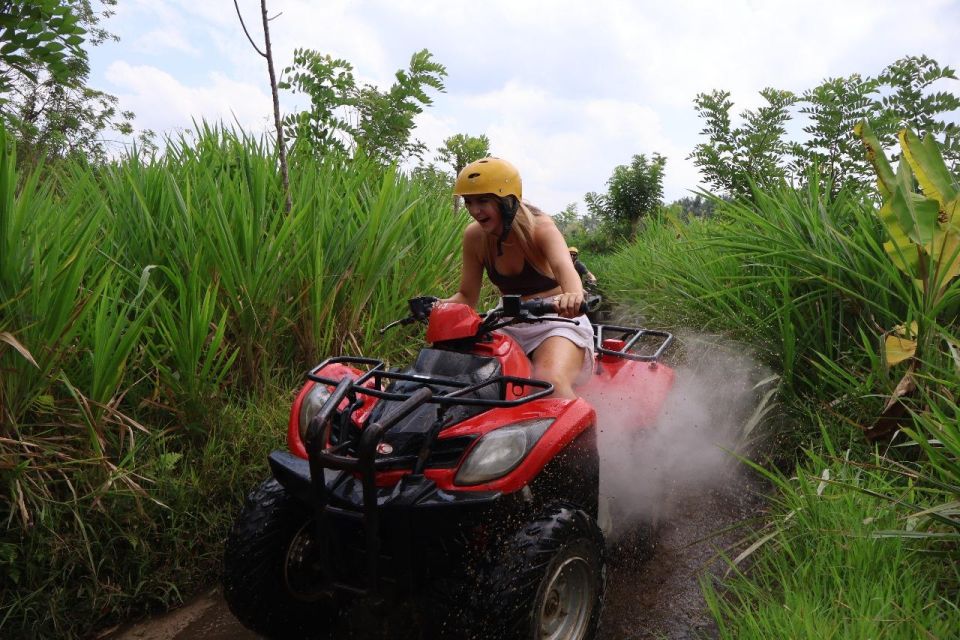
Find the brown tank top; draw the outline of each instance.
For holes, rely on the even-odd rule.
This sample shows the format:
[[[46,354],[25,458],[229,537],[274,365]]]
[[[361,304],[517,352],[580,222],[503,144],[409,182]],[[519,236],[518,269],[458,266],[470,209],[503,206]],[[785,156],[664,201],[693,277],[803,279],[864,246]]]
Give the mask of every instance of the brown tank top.
[[[519,274],[505,275],[498,272],[492,263],[484,263],[485,270],[491,282],[498,287],[503,295],[518,295],[525,296],[550,290],[558,286],[558,281],[537,271],[525,258],[523,268]]]

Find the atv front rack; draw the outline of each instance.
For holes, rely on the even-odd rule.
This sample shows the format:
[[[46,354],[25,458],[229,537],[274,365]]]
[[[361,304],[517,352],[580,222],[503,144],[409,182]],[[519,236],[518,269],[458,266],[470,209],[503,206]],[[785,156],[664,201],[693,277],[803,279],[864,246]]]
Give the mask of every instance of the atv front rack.
[[[386,370],[383,361],[377,359],[348,356],[330,357],[308,373],[307,379],[330,386],[336,386],[342,381],[324,377],[317,373],[332,364],[340,364],[370,366],[369,370],[356,379],[352,379],[353,392],[388,400],[407,400],[412,394],[385,390],[383,380],[418,382],[426,385],[452,388],[453,390],[443,394],[432,396],[423,402],[446,405],[484,406],[489,407],[514,407],[550,395],[553,391],[553,385],[541,380],[499,375],[475,384],[443,376],[406,373]],[[492,385],[500,385],[500,396],[504,399],[507,386],[512,384],[516,387],[532,387],[541,389],[529,395],[510,400],[502,399],[497,400],[491,399],[463,397]],[[369,380],[373,380],[374,386],[365,385]]]
[[[669,332],[639,328],[610,325],[598,324],[594,326],[596,352],[600,354],[637,361],[656,362],[660,360],[667,349],[672,344],[674,337]],[[635,353],[631,351],[635,346],[648,337],[660,339],[659,343],[654,343],[653,353]],[[618,349],[612,349],[608,348],[611,343],[610,333],[617,333],[620,337],[616,339],[618,344],[622,342],[623,346]]]
[[[401,466],[413,470],[401,482],[401,499],[422,496],[438,489],[422,474],[432,448],[443,427],[446,408],[455,405],[490,407],[516,407],[553,393],[553,385],[541,380],[499,375],[474,384],[443,376],[387,371],[382,360],[347,356],[326,359],[306,376],[314,382],[334,387],[329,397],[301,434],[308,456],[311,490],[320,541],[328,539],[329,516],[334,512],[343,514],[346,510],[329,504],[330,491],[325,471],[329,469],[359,476],[362,488],[362,511],[355,511],[354,516],[362,519],[366,545],[366,588],[362,589],[336,582],[328,565],[322,569],[332,587],[364,594],[375,594],[379,585],[380,519],[376,475],[378,471]],[[379,446],[390,430],[423,404],[438,404],[440,408],[416,455],[391,456]],[[346,421],[362,404],[357,395],[367,395],[400,403],[374,422],[365,426],[354,439],[346,438],[329,447],[335,419]],[[328,378],[318,373],[331,364],[359,365],[370,369],[358,377]],[[386,390],[383,381],[403,381],[423,384],[410,391]],[[527,395],[508,400],[505,395],[509,385],[514,385],[515,396],[519,387],[531,387],[539,390]],[[468,397],[492,385],[499,385],[499,399]],[[329,555],[325,553],[320,555],[325,563]]]

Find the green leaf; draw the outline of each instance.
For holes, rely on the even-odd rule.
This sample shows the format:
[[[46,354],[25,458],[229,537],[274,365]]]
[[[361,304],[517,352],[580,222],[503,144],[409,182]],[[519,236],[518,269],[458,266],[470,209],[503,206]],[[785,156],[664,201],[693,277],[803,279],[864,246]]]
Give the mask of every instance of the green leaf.
[[[928,249],[932,242],[938,229],[939,203],[935,200],[923,197],[914,193],[907,193],[905,200],[911,223],[911,228],[908,233],[910,238],[916,243]]]
[[[893,191],[895,179],[893,171],[876,136],[867,122],[864,120],[855,125],[854,132],[861,140],[865,148],[868,161],[873,165],[878,177],[878,188],[883,198],[889,197]]]
[[[936,260],[936,267],[941,289],[945,288],[954,277],[960,275],[960,234],[952,229],[938,234],[929,251],[930,255]]]
[[[895,196],[886,200],[879,210],[878,215],[883,223],[890,240],[883,245],[887,254],[899,269],[912,276],[917,273],[919,265],[919,258],[916,248],[905,230],[897,211],[896,201],[900,202],[900,209],[906,209],[902,194],[898,190]]]

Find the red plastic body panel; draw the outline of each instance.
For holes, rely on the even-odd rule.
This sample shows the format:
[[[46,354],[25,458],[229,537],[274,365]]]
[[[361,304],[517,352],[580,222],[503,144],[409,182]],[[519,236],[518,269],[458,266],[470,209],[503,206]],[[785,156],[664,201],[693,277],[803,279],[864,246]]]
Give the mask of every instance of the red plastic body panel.
[[[475,344],[472,353],[477,355],[497,358],[501,364],[502,374],[516,377],[527,378],[532,377],[532,367],[529,359],[516,342],[511,338],[495,331],[490,342],[483,342]],[[528,390],[511,385],[507,389],[506,400],[515,399],[527,394]]]
[[[597,370],[587,383],[577,388],[578,393],[595,407],[601,408],[601,419],[608,412],[628,412],[629,420],[614,419],[611,426],[618,426],[622,428],[643,429],[651,427],[660,414],[674,382],[675,373],[672,368],[661,363],[636,361],[603,354],[597,360]],[[621,349],[624,343],[619,340],[604,340],[604,347],[610,349]]]
[[[573,400],[545,398],[512,408],[493,408],[445,430],[439,435],[439,439],[468,435],[482,436],[495,429],[523,420],[554,417],[554,422],[519,466],[505,476],[487,483],[468,486],[454,485],[457,469],[428,469],[423,473],[444,490],[516,492],[531,482],[552,459],[583,432],[597,424],[597,414],[593,407],[601,407],[601,418],[609,411],[626,413],[630,420],[614,420],[610,428],[625,424],[628,429],[648,429],[660,413],[674,380],[674,372],[670,367],[657,363],[634,361],[613,356],[602,355],[598,358],[597,371],[588,382],[577,389],[581,397]],[[471,353],[500,360],[503,375],[530,378],[533,371],[529,360],[514,339],[495,331],[488,340],[474,343]],[[479,316],[468,306],[442,302],[434,307],[430,318],[438,317],[437,310],[449,315],[444,321],[427,334],[431,341],[443,341],[475,335],[476,327],[467,332],[475,318],[479,323]],[[301,390],[292,406],[288,432],[289,451],[300,457],[308,458],[299,434],[299,414],[303,399],[315,383],[310,381]],[[342,364],[334,364],[317,373],[334,380],[344,376],[359,377],[362,372]],[[355,423],[362,425],[379,399],[361,393],[364,405],[353,415]],[[377,486],[392,486],[409,471],[398,470],[378,473]],[[525,395],[530,390],[509,385],[506,399],[514,399]],[[606,339],[604,347],[615,350],[623,348],[623,341]],[[459,323],[459,329],[449,331],[438,328],[452,322]]]
[[[439,488],[446,490],[467,491],[496,491],[511,493],[520,490],[537,476],[544,467],[550,461],[582,432],[594,425],[596,420],[593,408],[583,399],[557,399],[545,398],[512,408],[495,408],[467,420],[444,431],[439,438],[443,439],[463,435],[476,434],[480,436],[498,428],[524,420],[555,417],[555,421],[543,435],[519,466],[505,476],[490,482],[466,486],[453,484],[458,468],[425,470],[424,475],[435,482]],[[378,474],[377,485],[383,487],[392,486],[409,471],[400,470]]]
[[[288,426],[287,441],[290,452],[299,457],[307,459],[308,455],[299,434],[299,414],[304,399],[309,392],[317,383],[311,380],[305,384],[296,397],[292,406]],[[361,376],[362,372],[354,368],[341,363],[334,363],[317,372],[317,374],[330,379],[339,380],[346,376],[354,379]],[[365,420],[378,399],[371,396],[360,394],[363,404],[353,415],[354,422],[361,422]],[[347,402],[345,399],[338,408],[344,408]],[[367,386],[372,385],[371,380]]]
[[[481,323],[480,315],[471,307],[465,304],[445,302],[439,302],[434,304],[430,312],[429,321],[426,336],[427,342],[434,343],[474,337]]]

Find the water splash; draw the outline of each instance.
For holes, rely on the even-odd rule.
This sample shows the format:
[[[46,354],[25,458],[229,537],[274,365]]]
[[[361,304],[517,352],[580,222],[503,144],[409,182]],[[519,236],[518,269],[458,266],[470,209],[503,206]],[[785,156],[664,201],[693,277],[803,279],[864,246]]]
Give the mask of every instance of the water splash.
[[[613,539],[641,523],[656,523],[669,519],[674,507],[685,497],[725,488],[731,480],[738,463],[736,455],[748,455],[754,427],[771,409],[777,379],[749,350],[716,337],[690,333],[678,336],[679,354],[673,358],[676,375],[675,384],[653,429],[637,430],[635,411],[628,407],[597,403],[601,468],[600,492],[611,511]]]

